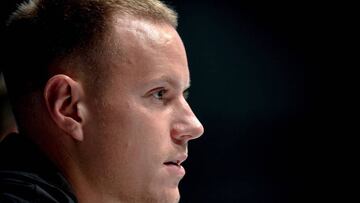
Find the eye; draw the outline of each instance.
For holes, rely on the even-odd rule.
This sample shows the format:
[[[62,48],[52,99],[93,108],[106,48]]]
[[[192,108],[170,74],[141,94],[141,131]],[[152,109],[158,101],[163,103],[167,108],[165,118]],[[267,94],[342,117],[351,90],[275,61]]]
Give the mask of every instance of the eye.
[[[162,100],[164,99],[164,95],[166,94],[167,90],[163,89],[161,89],[157,91],[152,94],[152,95],[155,99]]]
[[[187,89],[183,92],[183,96],[186,101],[189,97],[189,89]]]

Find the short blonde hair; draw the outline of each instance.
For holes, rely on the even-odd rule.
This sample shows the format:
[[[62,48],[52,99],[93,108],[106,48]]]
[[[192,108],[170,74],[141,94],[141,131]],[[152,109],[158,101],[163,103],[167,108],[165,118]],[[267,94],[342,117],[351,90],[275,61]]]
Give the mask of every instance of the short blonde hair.
[[[3,64],[5,76],[10,95],[24,95],[24,93],[43,87],[50,76],[49,67],[55,63],[64,60],[69,60],[81,57],[83,62],[89,62],[84,67],[96,66],[96,56],[88,53],[103,45],[104,37],[112,25],[112,18],[117,14],[123,14],[132,16],[142,19],[169,24],[175,28],[177,27],[177,13],[159,0],[28,0],[28,2],[20,4],[15,12],[13,12],[8,21],[5,32],[4,45],[6,56],[5,64]]]

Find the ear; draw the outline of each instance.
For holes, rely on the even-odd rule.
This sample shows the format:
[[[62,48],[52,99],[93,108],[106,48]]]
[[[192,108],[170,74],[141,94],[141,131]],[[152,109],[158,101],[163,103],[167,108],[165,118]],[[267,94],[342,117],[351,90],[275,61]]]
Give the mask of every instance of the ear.
[[[85,107],[83,103],[84,92],[81,84],[68,76],[60,74],[54,76],[48,80],[44,90],[44,98],[48,111],[56,125],[66,133],[76,140],[82,141],[84,137],[83,127],[85,116]]]

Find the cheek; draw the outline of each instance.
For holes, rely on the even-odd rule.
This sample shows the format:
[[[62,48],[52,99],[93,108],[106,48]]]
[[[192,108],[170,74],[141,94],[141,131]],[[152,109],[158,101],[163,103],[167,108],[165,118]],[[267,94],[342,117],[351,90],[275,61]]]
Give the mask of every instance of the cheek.
[[[164,118],[167,116],[150,111],[143,107],[137,106],[129,106],[125,109],[114,109],[103,113],[99,122],[102,123],[102,127],[96,129],[98,132],[103,134],[99,143],[103,143],[104,149],[109,156],[116,157],[118,162],[122,159],[126,159],[130,164],[139,165],[150,165],[157,161],[162,160],[169,145],[170,137],[168,119]]]
[[[174,199],[178,193],[175,188],[168,189],[168,179],[162,168],[164,162],[168,157],[171,152],[170,121],[168,114],[165,112],[157,111],[147,108],[143,105],[126,105],[125,108],[116,107],[98,109],[98,116],[93,119],[88,132],[92,134],[93,138],[91,148],[97,150],[92,150],[92,160],[96,156],[95,165],[92,172],[91,176],[101,178],[100,182],[107,186],[108,190],[121,191],[122,195],[135,194],[146,194],[150,197],[162,197],[159,199]]]
[[[139,164],[144,164],[151,165],[153,162],[161,160],[167,153],[166,151],[168,147],[170,139],[169,129],[166,122],[163,122],[160,118],[154,119],[147,116],[142,116],[140,117],[134,116],[132,121],[129,121],[130,125],[126,126],[126,130],[122,133],[127,133],[128,139],[131,144],[132,151],[132,155],[142,162]]]
[[[129,125],[137,133],[144,139],[151,139],[155,142],[159,138],[165,139],[163,137],[169,135],[170,129],[170,118],[169,114],[165,111],[160,110],[148,107],[144,105],[134,105],[129,108],[128,117],[126,118]]]

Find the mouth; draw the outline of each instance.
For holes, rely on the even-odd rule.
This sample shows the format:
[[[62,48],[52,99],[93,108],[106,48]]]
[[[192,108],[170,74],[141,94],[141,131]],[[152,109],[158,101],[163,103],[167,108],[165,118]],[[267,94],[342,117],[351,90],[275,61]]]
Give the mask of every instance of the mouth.
[[[164,163],[164,165],[171,166],[175,166],[180,167],[181,165],[180,166],[180,161],[178,160],[174,161],[169,161]]]
[[[183,177],[185,174],[185,170],[181,164],[186,160],[187,156],[188,155],[182,155],[184,156],[179,156],[178,158],[171,160],[167,161],[163,163],[167,169],[171,174],[175,174],[177,176]]]

